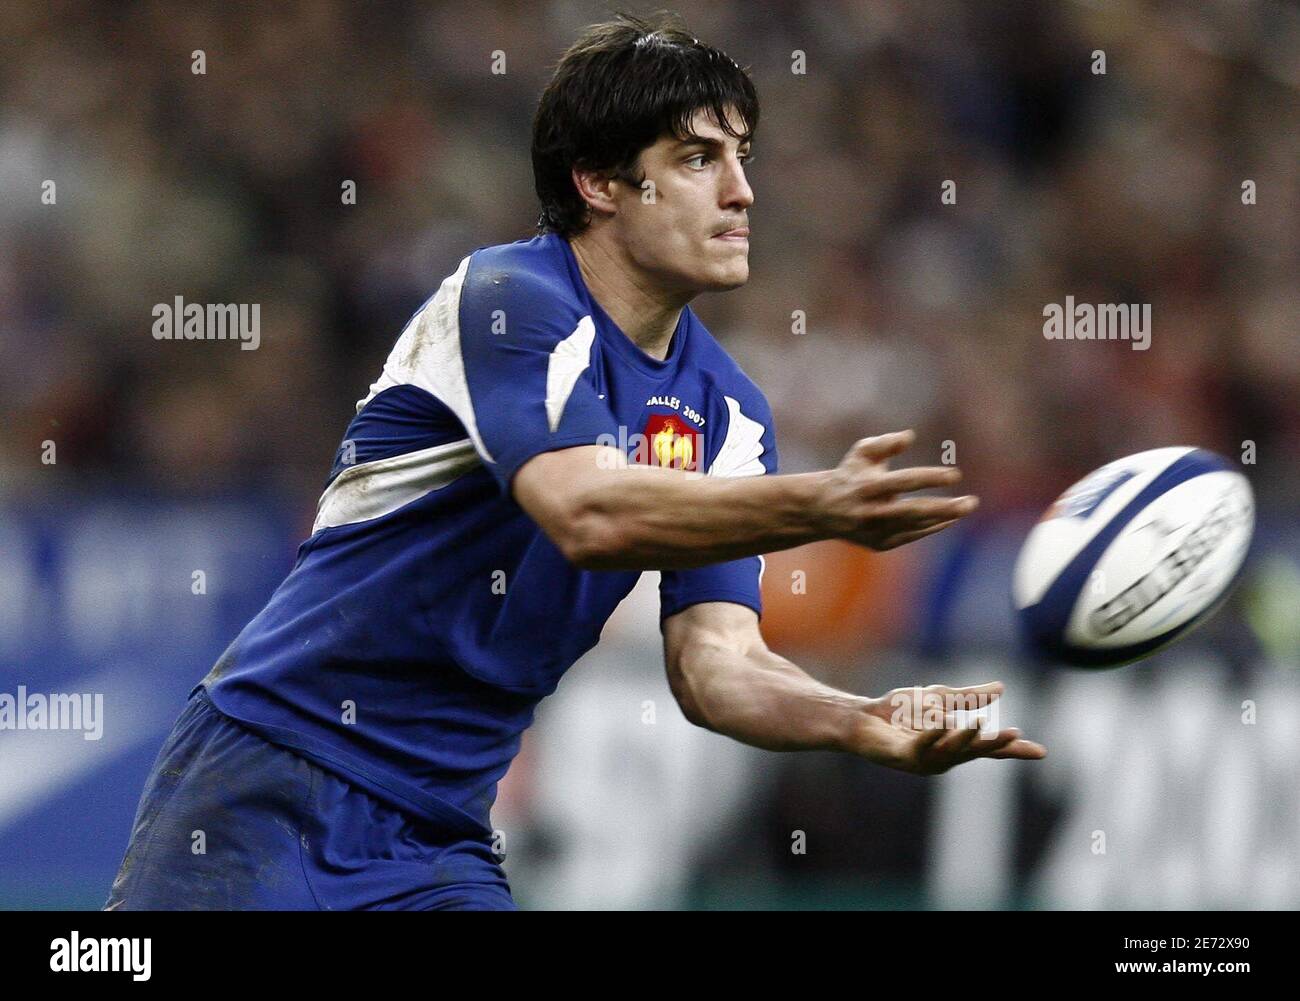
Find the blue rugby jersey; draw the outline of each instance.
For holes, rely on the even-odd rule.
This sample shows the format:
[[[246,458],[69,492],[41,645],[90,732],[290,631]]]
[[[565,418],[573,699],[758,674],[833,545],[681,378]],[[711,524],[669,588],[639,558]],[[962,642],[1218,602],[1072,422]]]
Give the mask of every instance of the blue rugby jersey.
[[[347,430],[320,501],[312,535],[301,545],[291,573],[201,682],[218,708],[250,729],[425,817],[480,833],[490,828],[489,809],[539,700],[554,690],[562,674],[597,642],[606,619],[635,584],[640,572],[582,570],[569,562],[509,493],[512,475],[532,455],[567,447],[614,443],[635,460],[733,477],[777,472],[777,453],[768,401],[691,312],[684,308],[665,360],[653,359],[626,337],[589,294],[567,240],[553,234],[473,252],[409,321]],[[760,556],[661,575],[661,620],[696,602],[729,600],[760,611]]]

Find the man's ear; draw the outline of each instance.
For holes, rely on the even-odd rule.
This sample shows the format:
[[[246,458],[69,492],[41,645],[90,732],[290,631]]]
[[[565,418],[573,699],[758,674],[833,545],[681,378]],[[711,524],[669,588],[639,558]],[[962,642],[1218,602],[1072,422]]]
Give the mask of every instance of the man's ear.
[[[584,170],[574,166],[571,171],[571,177],[576,189],[587,205],[593,217],[614,215],[617,211],[616,186],[621,180],[613,172]]]

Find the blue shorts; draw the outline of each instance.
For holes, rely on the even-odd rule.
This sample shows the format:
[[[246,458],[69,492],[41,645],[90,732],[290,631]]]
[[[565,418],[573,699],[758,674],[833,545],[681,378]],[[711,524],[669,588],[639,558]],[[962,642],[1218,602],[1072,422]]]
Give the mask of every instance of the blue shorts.
[[[333,910],[372,909],[515,909],[508,883],[488,838],[466,838],[387,805],[342,778],[254,734],[217,710],[201,687],[191,697],[158,756],[143,792],[128,847],[104,909]]]

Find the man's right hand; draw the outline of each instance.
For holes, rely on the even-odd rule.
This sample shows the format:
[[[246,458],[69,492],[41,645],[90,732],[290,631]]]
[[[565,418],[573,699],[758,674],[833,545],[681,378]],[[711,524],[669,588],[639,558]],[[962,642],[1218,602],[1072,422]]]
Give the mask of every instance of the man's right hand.
[[[902,495],[925,489],[950,487],[962,478],[957,467],[917,467],[890,471],[888,461],[906,450],[915,440],[914,432],[907,430],[859,440],[852,446],[837,468],[827,473],[820,508],[830,534],[874,550],[885,551],[943,530],[978,507],[978,499],[972,495],[954,498],[940,497],[907,497]]]

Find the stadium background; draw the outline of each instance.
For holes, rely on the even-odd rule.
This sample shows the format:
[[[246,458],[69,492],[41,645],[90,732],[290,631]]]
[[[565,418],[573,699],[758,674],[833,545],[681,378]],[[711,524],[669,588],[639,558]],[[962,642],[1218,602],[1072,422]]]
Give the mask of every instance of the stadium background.
[[[720,4],[678,5],[694,30],[751,68],[765,108],[750,179],[756,193],[751,281],[745,289],[696,301],[699,314],[770,397],[785,473],[833,465],[856,437],[911,425],[920,435],[912,462],[934,462],[948,440],[983,508],[960,529],[883,556],[829,543],[770,556],[764,584],[768,643],[832,684],[875,695],[899,683],[1008,681],[1006,718],[1050,748],[1043,764],[978,762],[932,780],[897,774],[840,755],[762,753],[686,725],[663,682],[652,574],[619,611],[600,646],[543,706],[494,811],[519,902],[530,907],[1293,907],[1300,903],[1300,798],[1293,767],[1300,736],[1300,338],[1300,13],[1282,2]],[[595,4],[388,3],[374,6],[315,0],[271,5],[8,3],[0,7],[0,690],[104,692],[107,717],[102,741],[72,733],[0,732],[0,907],[100,906],[121,854],[144,775],[188,689],[289,568],[344,427],[405,320],[469,249],[530,236],[535,214],[527,149],[531,109],[554,60],[582,26],[607,12]],[[1189,641],[1141,665],[1101,674],[1032,669],[1014,656],[1007,594],[1011,561],[1028,524],[1059,490],[1101,462],[1159,444],[1197,444],[1240,458],[1249,441],[1261,521],[1246,580],[1227,609]],[[1041,308],[1069,294],[1079,301],[1152,303],[1153,345],[1046,341]],[[262,346],[154,340],[151,307],[180,295],[188,301],[261,303]],[[356,205],[341,203],[342,181],[356,181]],[[792,334],[792,311],[806,312],[807,334]],[[1256,182],[1258,204],[1242,204],[1244,180]],[[957,204],[940,204],[947,179],[956,180]],[[55,205],[40,200],[45,179],[57,181]],[[191,73],[193,50],[205,51],[206,74]]]

